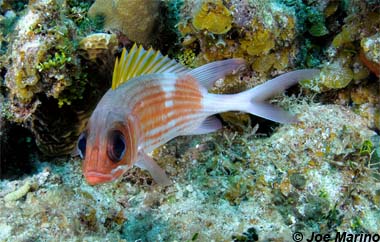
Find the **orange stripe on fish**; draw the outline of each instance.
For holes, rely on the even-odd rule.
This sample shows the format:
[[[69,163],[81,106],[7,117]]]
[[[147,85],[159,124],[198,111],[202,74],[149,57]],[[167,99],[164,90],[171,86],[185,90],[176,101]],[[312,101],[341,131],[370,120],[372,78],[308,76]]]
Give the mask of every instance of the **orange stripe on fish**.
[[[139,108],[143,108],[147,107],[155,110],[158,112],[177,108],[173,104],[174,100],[182,101],[180,100],[195,102],[199,102],[199,100],[202,96],[199,91],[193,91],[197,89],[189,90],[178,90],[178,89],[174,81],[170,89],[170,86],[165,92],[165,87],[156,87],[163,91],[159,91],[151,95],[147,95],[143,98]],[[140,120],[143,122],[146,120]]]
[[[189,85],[189,80],[180,79],[175,81],[174,87],[166,92],[160,92],[160,98],[154,100],[157,102],[153,103],[151,101],[155,97],[151,96],[147,96],[143,103],[152,103],[153,107],[147,112],[142,110],[142,116],[140,120],[142,123],[143,129],[143,133],[147,134],[144,138],[145,142],[148,142],[157,138],[167,133],[171,129],[176,129],[179,118],[194,114],[200,111],[202,107],[201,102],[202,95],[199,90],[193,86]]]

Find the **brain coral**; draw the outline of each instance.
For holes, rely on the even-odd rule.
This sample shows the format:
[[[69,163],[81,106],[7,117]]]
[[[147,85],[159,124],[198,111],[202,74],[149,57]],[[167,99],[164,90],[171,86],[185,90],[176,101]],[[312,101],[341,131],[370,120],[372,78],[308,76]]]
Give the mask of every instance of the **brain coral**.
[[[151,41],[154,28],[158,15],[159,1],[145,0],[96,0],[94,4],[90,8],[88,13],[91,18],[99,15],[103,16],[105,21],[104,26],[105,30],[117,30],[127,35],[128,38],[139,43],[146,44]]]

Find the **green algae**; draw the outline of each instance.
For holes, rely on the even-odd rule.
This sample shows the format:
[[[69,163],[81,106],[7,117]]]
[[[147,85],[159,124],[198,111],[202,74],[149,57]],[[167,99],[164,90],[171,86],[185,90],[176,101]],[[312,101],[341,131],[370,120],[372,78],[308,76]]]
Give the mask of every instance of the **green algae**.
[[[65,53],[64,52],[58,53],[60,52],[56,52],[53,57],[41,63],[38,63],[37,66],[38,71],[40,72],[48,70],[51,68],[65,68],[65,64],[70,63],[71,61],[71,57],[66,57]]]

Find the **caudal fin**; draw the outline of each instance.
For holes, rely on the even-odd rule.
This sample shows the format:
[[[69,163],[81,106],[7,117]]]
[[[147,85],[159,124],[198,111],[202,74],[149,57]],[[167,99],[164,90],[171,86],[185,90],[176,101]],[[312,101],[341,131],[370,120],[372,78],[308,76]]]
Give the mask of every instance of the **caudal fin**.
[[[318,69],[304,69],[287,73],[266,82],[251,89],[237,94],[229,95],[208,94],[204,101],[204,108],[206,112],[212,114],[229,111],[242,111],[270,120],[281,123],[291,123],[297,121],[295,117],[278,107],[272,105],[264,101],[276,94],[282,92],[286,89],[302,80],[311,79],[320,73]]]
[[[244,111],[263,118],[276,122],[281,123],[292,123],[297,122],[297,118],[289,113],[285,111],[280,108],[265,102],[251,102],[246,108]]]
[[[288,88],[296,84],[300,81],[303,80],[311,79],[318,75],[320,71],[317,69],[301,69],[303,70],[298,70],[286,73],[255,87],[249,90],[252,100],[259,101],[263,101],[277,94],[282,92]]]
[[[292,123],[297,121],[296,117],[293,116],[287,112],[277,107],[265,102],[265,100],[281,92],[302,80],[312,79],[319,74],[319,69],[304,69],[302,70],[298,70],[286,73],[264,83],[244,92],[237,94],[237,101],[244,103],[242,112],[243,111],[253,114],[266,119],[281,123]]]

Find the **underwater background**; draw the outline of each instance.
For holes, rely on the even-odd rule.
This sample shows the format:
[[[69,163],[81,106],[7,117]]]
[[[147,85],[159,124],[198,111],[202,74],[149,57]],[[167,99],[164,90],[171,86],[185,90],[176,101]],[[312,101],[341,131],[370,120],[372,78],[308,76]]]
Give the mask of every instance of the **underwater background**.
[[[380,0],[160,0],[29,0],[0,0],[0,241],[305,241],[315,233],[324,235],[342,233],[371,236],[373,242],[380,235]],[[281,125],[245,113],[231,112],[218,115],[224,127],[213,134],[178,137],[153,152],[153,156],[174,183],[167,187],[158,186],[147,172],[133,167],[120,181],[94,186],[87,185],[82,174],[81,159],[73,154],[79,136],[98,101],[111,85],[113,66],[123,47],[130,49],[135,42],[147,48],[152,47],[189,68],[194,68],[213,61],[231,58],[244,58],[248,64],[247,69],[218,81],[212,89],[212,93],[237,93],[251,88],[283,73],[302,68],[317,68],[322,71],[317,78],[306,80],[270,100],[298,117],[299,123]]]

